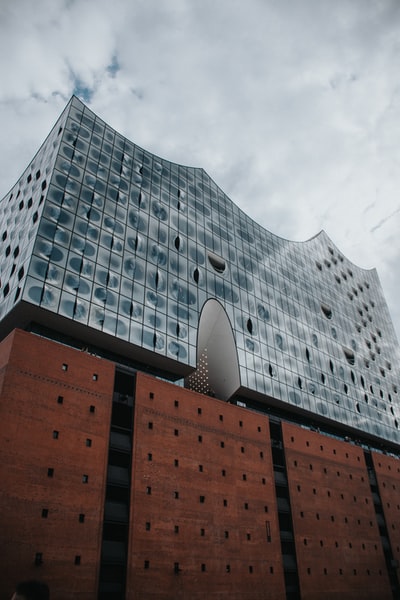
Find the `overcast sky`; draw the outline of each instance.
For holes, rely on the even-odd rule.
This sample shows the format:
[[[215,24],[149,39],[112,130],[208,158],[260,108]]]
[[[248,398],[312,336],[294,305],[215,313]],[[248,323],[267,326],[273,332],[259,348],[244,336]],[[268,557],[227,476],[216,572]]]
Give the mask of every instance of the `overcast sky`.
[[[162,157],[186,165],[202,167],[237,205],[270,231],[290,240],[304,241],[324,229],[342,253],[361,268],[377,268],[397,331],[400,338],[400,47],[400,0],[1,0],[0,5],[0,196],[4,196],[26,167],[73,93],[81,97],[99,116],[132,141]]]

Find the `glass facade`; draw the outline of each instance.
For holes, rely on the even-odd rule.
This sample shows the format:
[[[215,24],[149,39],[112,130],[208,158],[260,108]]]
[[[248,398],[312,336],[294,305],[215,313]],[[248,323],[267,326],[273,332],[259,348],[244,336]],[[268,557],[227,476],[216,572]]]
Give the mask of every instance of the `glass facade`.
[[[196,368],[198,322],[205,301],[215,297],[225,309],[233,330],[239,362],[241,390],[273,398],[285,404],[399,444],[399,348],[376,271],[360,269],[349,262],[323,232],[304,243],[287,241],[263,229],[235,205],[203,170],[174,164],[143,150],[114,131],[74,96],[31,164],[0,204],[1,267],[0,318],[8,314],[22,300],[104,333],[189,367]]]

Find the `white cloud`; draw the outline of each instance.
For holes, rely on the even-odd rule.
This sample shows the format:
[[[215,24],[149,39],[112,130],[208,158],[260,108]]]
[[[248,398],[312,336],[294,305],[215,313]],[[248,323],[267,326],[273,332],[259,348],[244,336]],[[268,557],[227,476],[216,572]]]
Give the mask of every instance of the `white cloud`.
[[[0,23],[0,122],[2,127],[0,176],[5,194],[38,148],[77,84],[88,91],[91,108],[123,134],[154,153],[177,162],[203,167],[231,198],[266,228],[287,239],[305,240],[324,228],[337,246],[353,262],[367,268],[377,267],[399,335],[400,313],[398,306],[400,258],[399,230],[400,138],[400,18],[400,4],[395,0],[328,1],[220,0],[112,0],[17,0],[2,4]]]

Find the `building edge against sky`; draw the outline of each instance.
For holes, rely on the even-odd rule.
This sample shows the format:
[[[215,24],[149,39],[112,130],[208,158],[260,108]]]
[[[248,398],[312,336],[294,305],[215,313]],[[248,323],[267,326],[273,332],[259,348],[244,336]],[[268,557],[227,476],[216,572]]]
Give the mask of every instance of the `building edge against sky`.
[[[399,444],[399,347],[376,271],[360,269],[346,259],[323,231],[302,244],[281,239],[258,225],[234,205],[203,170],[170,163],[143,150],[114,131],[74,96],[22,177],[0,203],[2,252],[0,317],[2,336],[15,327],[36,323],[88,343],[108,348],[114,353],[159,370],[172,379],[184,378],[191,387],[226,400],[237,395],[347,428],[350,433],[363,432],[372,438]],[[220,329],[217,336],[213,327],[218,321]]]

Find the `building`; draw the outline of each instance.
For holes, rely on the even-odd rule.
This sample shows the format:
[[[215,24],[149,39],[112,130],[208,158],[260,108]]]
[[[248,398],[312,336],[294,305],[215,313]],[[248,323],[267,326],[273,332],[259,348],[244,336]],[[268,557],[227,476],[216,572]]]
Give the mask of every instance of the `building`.
[[[203,170],[176,165],[146,152],[111,129],[74,96],[22,177],[0,203],[0,286],[1,510],[2,598],[9,598],[16,580],[27,577],[46,578],[57,599],[145,599],[206,598],[261,599],[399,599],[400,459],[399,347],[376,271],[360,269],[349,262],[323,232],[303,244],[284,240],[263,229],[236,207]]]

